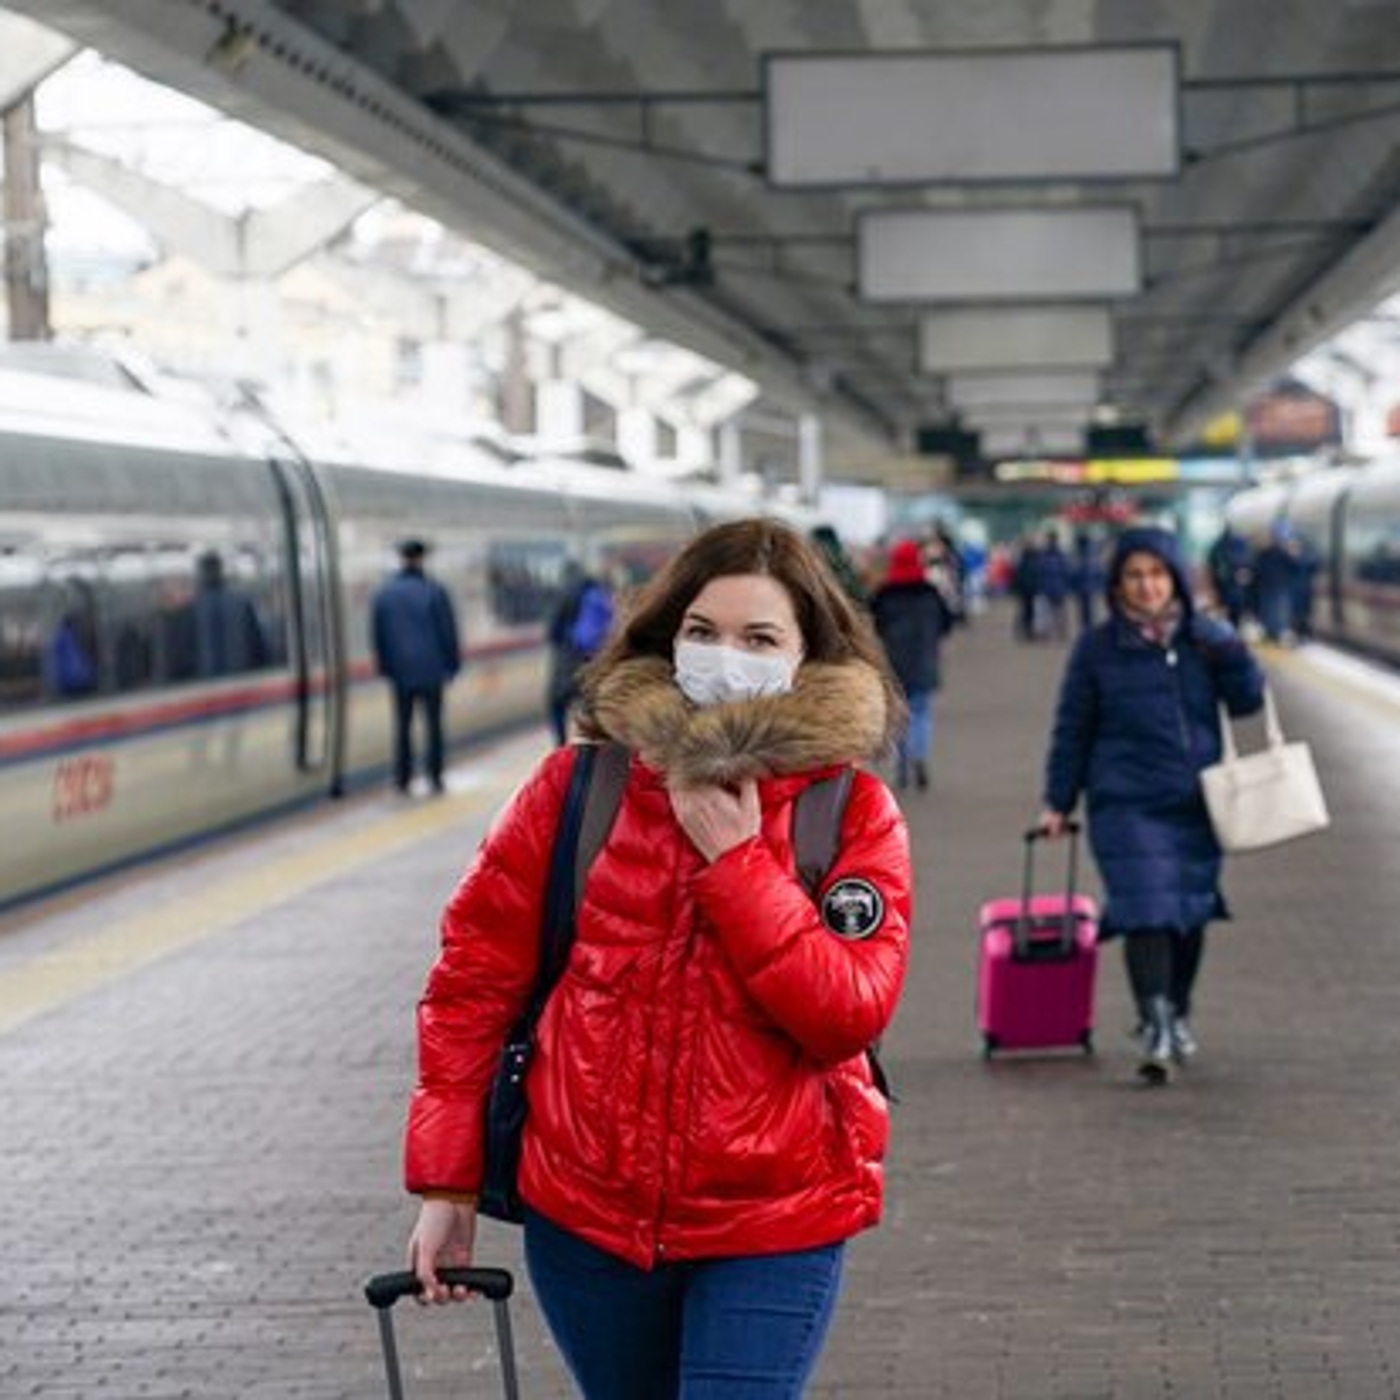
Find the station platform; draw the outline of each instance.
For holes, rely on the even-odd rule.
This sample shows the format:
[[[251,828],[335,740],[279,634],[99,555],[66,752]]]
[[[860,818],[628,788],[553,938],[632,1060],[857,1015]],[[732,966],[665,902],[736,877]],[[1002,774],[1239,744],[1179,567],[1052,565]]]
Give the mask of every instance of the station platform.
[[[866,1400],[1379,1400],[1400,1395],[1400,866],[1400,682],[1316,647],[1266,654],[1288,733],[1312,741],[1335,818],[1329,833],[1229,864],[1224,885],[1236,916],[1210,936],[1196,1016],[1201,1056],[1165,1091],[1134,1084],[1129,1005],[1117,948],[1107,948],[1098,983],[1098,1053],[983,1060],[973,1014],[977,906],[1016,887],[1065,646],[1014,644],[1009,617],[994,609],[948,642],[930,792],[904,794],[919,863],[918,912],[909,983],[884,1053],[897,1093],[885,1225],[852,1242],[843,1304],[811,1395]],[[497,807],[547,743],[543,728],[463,756],[443,800],[364,795],[11,917],[0,925],[0,1209],[6,1260],[0,1299],[0,1394],[9,1397],[367,1398],[385,1394],[374,1319],[359,1290],[366,1274],[399,1266],[415,1208],[399,1187],[399,1136],[413,1069],[413,1006],[435,949],[437,913]],[[411,1397],[499,1394],[489,1310],[398,1310]],[[537,1400],[571,1394],[524,1280],[517,1230],[482,1222],[478,1260],[517,1269],[516,1330],[524,1394]]]

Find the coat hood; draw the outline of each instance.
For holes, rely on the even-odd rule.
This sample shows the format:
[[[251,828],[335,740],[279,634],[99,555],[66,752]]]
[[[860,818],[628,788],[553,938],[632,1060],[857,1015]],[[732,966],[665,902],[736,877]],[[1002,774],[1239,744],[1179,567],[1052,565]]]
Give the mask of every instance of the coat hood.
[[[671,662],[655,656],[625,660],[599,679],[592,699],[591,718],[602,733],[639,753],[644,761],[684,783],[732,783],[745,779],[797,773],[836,764],[866,762],[876,757],[884,743],[886,704],[882,679],[872,667],[856,659],[837,664],[807,662],[798,667],[792,692],[697,709],[676,687]]]
[[[1122,571],[1127,558],[1133,553],[1149,553],[1163,562],[1172,574],[1176,596],[1182,605],[1184,616],[1189,618],[1193,613],[1192,591],[1176,538],[1171,532],[1154,525],[1128,528],[1116,540],[1107,570],[1106,597],[1110,610],[1119,611],[1117,593]]]
[[[915,540],[900,540],[891,548],[886,573],[886,584],[899,585],[924,582],[926,578],[925,564],[922,550]]]

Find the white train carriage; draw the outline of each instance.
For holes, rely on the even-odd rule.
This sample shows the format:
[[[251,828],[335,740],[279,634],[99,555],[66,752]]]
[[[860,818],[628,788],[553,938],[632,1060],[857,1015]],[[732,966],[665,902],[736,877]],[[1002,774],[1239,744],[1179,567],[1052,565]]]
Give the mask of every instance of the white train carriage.
[[[1394,662],[1400,662],[1400,459],[1386,458],[1362,466],[1324,467],[1288,481],[1270,482],[1240,492],[1227,503],[1225,514],[1230,524],[1257,545],[1280,523],[1286,523],[1308,544],[1315,561],[1313,628],[1319,636]]]
[[[635,582],[651,571],[708,517],[753,513],[753,503],[711,492],[698,510],[679,489],[589,467],[502,465],[464,447],[447,470],[411,473],[327,458],[314,463],[276,446],[272,434],[250,449],[247,435],[197,403],[159,398],[111,376],[102,385],[0,368],[0,863],[0,907],[363,782],[387,772],[392,730],[387,686],[375,676],[367,626],[371,594],[394,564],[396,543],[412,534],[432,541],[431,568],[455,597],[466,649],[463,677],[449,690],[448,733],[457,744],[542,715],[546,665],[544,625],[571,555]],[[216,574],[237,606],[208,604]]]

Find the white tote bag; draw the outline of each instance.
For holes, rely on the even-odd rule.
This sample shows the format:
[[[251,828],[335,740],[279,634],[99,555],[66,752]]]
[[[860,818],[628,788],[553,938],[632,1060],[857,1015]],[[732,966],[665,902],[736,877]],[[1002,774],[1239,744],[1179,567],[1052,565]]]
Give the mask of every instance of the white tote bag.
[[[1217,838],[1223,850],[1234,854],[1276,845],[1327,828],[1330,819],[1309,746],[1303,742],[1285,742],[1272,694],[1266,687],[1264,701],[1266,748],[1246,755],[1239,754],[1227,709],[1220,705],[1223,759],[1200,772],[1203,794]]]

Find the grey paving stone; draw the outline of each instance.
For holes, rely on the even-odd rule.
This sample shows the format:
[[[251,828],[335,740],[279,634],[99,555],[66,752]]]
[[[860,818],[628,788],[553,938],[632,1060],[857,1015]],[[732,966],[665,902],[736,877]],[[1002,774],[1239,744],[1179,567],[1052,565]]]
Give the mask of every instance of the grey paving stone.
[[[811,1394],[829,1400],[1383,1400],[1400,1395],[1400,1111],[1393,1070],[1400,1048],[1400,897],[1400,719],[1311,677],[1296,657],[1277,667],[1277,687],[1289,731],[1313,741],[1334,810],[1334,831],[1298,846],[1232,863],[1225,882],[1238,919],[1212,935],[1200,992],[1201,1061],[1166,1092],[1142,1092],[1131,1083],[1130,1016],[1117,949],[1106,948],[1099,976],[1099,1054],[981,1061],[972,1016],[978,904],[1018,883],[1021,831],[1037,811],[1040,762],[1063,650],[1011,645],[1007,620],[995,613],[951,641],[938,713],[933,791],[906,800],[919,863],[919,911],[907,993],[885,1052],[898,1089],[886,1225],[852,1243],[844,1303]],[[412,1066],[412,1009],[434,946],[437,911],[483,828],[476,817],[74,1000],[0,1038],[0,1234],[6,1242],[7,1285],[0,1293],[0,1395],[59,1397],[366,1398],[384,1393],[373,1319],[357,1290],[369,1271],[398,1266],[413,1210],[398,1190],[398,1141]],[[202,858],[197,871],[124,881],[103,903],[73,906],[0,935],[3,968],[229,872],[251,880],[281,851],[308,851],[391,811],[372,797]],[[417,1397],[496,1393],[489,1316],[476,1307],[446,1314],[399,1310]],[[525,1393],[537,1400],[570,1392],[526,1287],[515,1316]],[[480,1252],[522,1272],[516,1232],[487,1223]],[[466,763],[509,763],[522,774],[541,742],[532,736]]]

